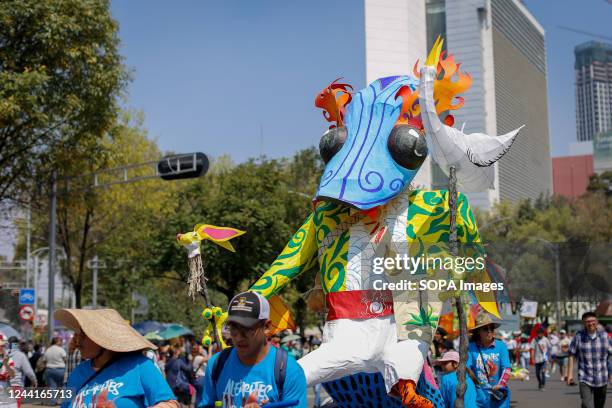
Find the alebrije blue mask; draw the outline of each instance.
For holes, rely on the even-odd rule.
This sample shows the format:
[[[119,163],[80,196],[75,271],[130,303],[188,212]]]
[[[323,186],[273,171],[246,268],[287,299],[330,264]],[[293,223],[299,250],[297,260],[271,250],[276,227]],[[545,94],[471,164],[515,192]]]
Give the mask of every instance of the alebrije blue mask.
[[[418,79],[407,76],[395,76],[376,80],[366,88],[353,94],[348,91],[349,85],[333,83],[317,96],[315,105],[326,110],[325,118],[330,122],[335,121],[338,126],[332,126],[322,137],[320,145],[321,155],[326,164],[315,199],[338,201],[362,210],[366,210],[385,204],[405,189],[413,179],[427,155],[427,147],[423,133],[418,126],[397,123],[401,111],[403,94],[399,89],[415,91],[418,85]]]

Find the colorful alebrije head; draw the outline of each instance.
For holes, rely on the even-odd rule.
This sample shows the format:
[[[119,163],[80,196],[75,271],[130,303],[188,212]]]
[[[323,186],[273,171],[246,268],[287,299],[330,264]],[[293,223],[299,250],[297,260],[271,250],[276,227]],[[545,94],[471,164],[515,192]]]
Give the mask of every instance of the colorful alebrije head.
[[[352,94],[350,85],[333,82],[317,96],[314,105],[324,110],[324,117],[329,122],[335,122],[320,140],[320,152],[326,166],[316,195],[317,199],[339,201],[362,210],[367,210],[384,204],[405,189],[413,179],[427,155],[427,147],[420,112],[418,89],[419,74],[415,71],[419,61],[414,66],[415,76],[397,76],[378,79],[361,91]],[[458,94],[466,91],[471,84],[471,76],[459,71],[460,64],[455,63],[453,56],[442,53],[437,68],[438,75],[434,85],[437,114],[460,108],[464,101]],[[454,121],[452,115],[447,115],[445,121],[450,126]]]

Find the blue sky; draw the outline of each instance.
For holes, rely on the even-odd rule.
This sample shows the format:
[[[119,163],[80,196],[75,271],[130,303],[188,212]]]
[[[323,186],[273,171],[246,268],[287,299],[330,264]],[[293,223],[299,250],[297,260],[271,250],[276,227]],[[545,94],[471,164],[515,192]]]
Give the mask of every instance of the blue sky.
[[[601,35],[612,38],[612,2],[604,0],[584,0],[580,1],[562,0],[525,0],[526,6],[544,28],[546,33],[548,88],[549,122],[549,130],[551,137],[551,151],[554,156],[565,155],[569,153],[567,149],[569,144],[576,141],[574,51],[576,45],[589,40],[605,41],[601,39],[557,28],[563,26]]]
[[[313,106],[314,95],[336,77],[342,76],[358,89],[365,86],[364,8],[362,0],[308,1],[282,1],[276,0],[182,1],[178,2],[133,0],[114,0],[111,11],[120,24],[121,51],[133,73],[134,81],[130,84],[127,105],[144,112],[146,127],[162,149],[180,152],[202,151],[213,156],[228,153],[238,162],[262,153],[269,157],[287,156],[301,148],[316,145],[326,126],[320,111]],[[571,1],[527,0],[526,6],[546,30],[548,72],[549,116],[552,152],[555,156],[567,154],[567,146],[575,140],[574,63],[573,47],[592,37],[558,29],[558,24],[612,37],[612,5],[604,0]]]
[[[120,25],[121,51],[133,71],[134,79],[129,89],[128,105],[145,112],[145,125],[163,150],[187,152],[198,150],[214,156],[227,153],[237,162],[262,154],[271,157],[289,156],[299,149],[317,144],[326,126],[320,111],[313,106],[314,96],[339,75],[358,88],[365,86],[364,8],[361,1],[204,1],[137,1],[117,0],[112,3],[112,12]]]

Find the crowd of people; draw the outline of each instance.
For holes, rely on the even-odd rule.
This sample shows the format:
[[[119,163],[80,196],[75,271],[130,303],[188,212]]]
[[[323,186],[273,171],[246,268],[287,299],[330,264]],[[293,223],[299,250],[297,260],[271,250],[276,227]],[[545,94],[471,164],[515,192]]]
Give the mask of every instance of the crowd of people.
[[[7,338],[0,332],[0,356],[2,362],[0,366],[0,388],[9,386],[16,387],[45,387],[56,388],[64,386],[72,370],[81,362],[79,349],[71,345],[64,349],[62,337],[54,337],[46,348],[31,341],[21,340],[14,336]]]
[[[603,408],[605,404],[607,384],[612,382],[612,333],[600,324],[594,312],[587,312],[582,315],[583,330],[569,333],[563,329],[548,328],[538,324],[528,333],[516,331],[505,337],[494,333],[499,324],[494,322],[486,315],[479,316],[472,331],[468,351],[465,406],[490,407],[510,407],[510,390],[507,383],[511,378],[528,379],[529,367],[533,367],[536,375],[539,391],[545,391],[546,381],[558,371],[560,381],[570,386],[579,385],[582,406],[589,408]],[[459,339],[450,340],[447,332],[439,327],[435,334],[430,356],[433,360],[440,388],[447,407],[454,407],[457,383],[456,371],[459,363]],[[578,366],[578,382],[574,380],[574,368]]]
[[[0,334],[0,387],[66,387],[76,391],[71,399],[62,401],[64,407],[155,407],[159,408],[258,407],[261,401],[287,404],[278,406],[307,407],[305,376],[297,360],[320,345],[321,341],[313,335],[306,339],[294,334],[281,333],[270,336],[269,306],[266,299],[253,292],[244,292],[240,302],[234,298],[230,303],[228,320],[221,335],[232,347],[222,350],[214,346],[204,347],[192,337],[181,337],[153,344],[139,334],[114,310],[82,310],[64,309],[57,312],[56,318],[76,334],[64,345],[62,337],[54,337],[47,348],[13,337],[7,339]],[[531,335],[517,331],[504,339],[495,333],[499,325],[487,314],[479,315],[471,332],[468,349],[465,407],[510,407],[510,372],[534,366],[539,388],[544,392],[547,379],[558,370],[560,379],[570,385],[578,385],[583,407],[604,407],[608,382],[612,381],[611,359],[612,351],[611,337],[598,322],[595,314],[590,312],[583,315],[584,330],[574,333],[537,326]],[[429,356],[446,407],[454,407],[458,382],[457,371],[460,359],[458,339],[451,340],[449,334],[440,328],[436,331]],[[315,390],[315,406],[321,406],[319,385]],[[249,300],[255,310],[245,310],[244,297],[254,298]],[[573,368],[578,365],[578,383],[574,382]],[[49,400],[48,404],[53,405],[61,401]]]
[[[534,366],[539,390],[545,392],[547,380],[558,371],[560,380],[570,386],[578,385],[582,401],[586,407],[603,407],[608,382],[612,382],[612,361],[610,357],[612,353],[611,343],[612,333],[599,324],[597,317],[594,312],[586,312],[582,317],[584,329],[577,332],[572,332],[568,334],[566,330],[558,330],[541,326],[537,328],[535,336],[517,331],[506,339],[506,343],[512,364],[527,372],[529,366]],[[574,379],[574,365],[578,365],[578,384]]]

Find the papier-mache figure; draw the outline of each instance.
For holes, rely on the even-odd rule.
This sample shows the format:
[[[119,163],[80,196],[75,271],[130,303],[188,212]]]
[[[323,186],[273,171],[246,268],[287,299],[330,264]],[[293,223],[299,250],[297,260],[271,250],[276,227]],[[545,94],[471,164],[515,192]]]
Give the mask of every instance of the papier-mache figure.
[[[441,52],[443,42],[437,41],[420,72],[413,75],[381,78],[355,94],[349,85],[334,81],[316,97],[315,105],[325,110],[324,118],[332,124],[320,141],[320,153],[326,165],[313,204],[314,210],[269,269],[250,289],[269,297],[277,293],[293,278],[302,272],[317,268],[328,311],[321,347],[298,360],[305,372],[309,387],[322,382],[340,406],[388,406],[429,407],[441,404],[441,399],[426,362],[426,357],[442,304],[443,293],[433,290],[382,291],[378,285],[406,272],[395,268],[377,268],[376,259],[443,253],[449,238],[449,222],[448,191],[442,190],[428,191],[410,188],[410,184],[428,154],[445,169],[455,166],[459,183],[471,190],[490,188],[493,179],[487,166],[499,159],[509,147],[519,130],[498,138],[481,134],[467,135],[452,127],[452,116],[446,116],[443,123],[438,115],[463,106],[463,99],[457,96],[469,88],[472,77],[459,71],[459,64]],[[467,198],[459,193],[457,208],[458,242],[468,245],[474,244],[478,252],[480,239]],[[451,280],[456,272],[421,268],[406,275],[414,281],[437,274]],[[381,395],[371,392],[376,384],[384,387]],[[496,306],[479,298],[486,311]],[[470,279],[478,279],[478,273],[473,273]],[[351,392],[341,393],[343,387]]]

